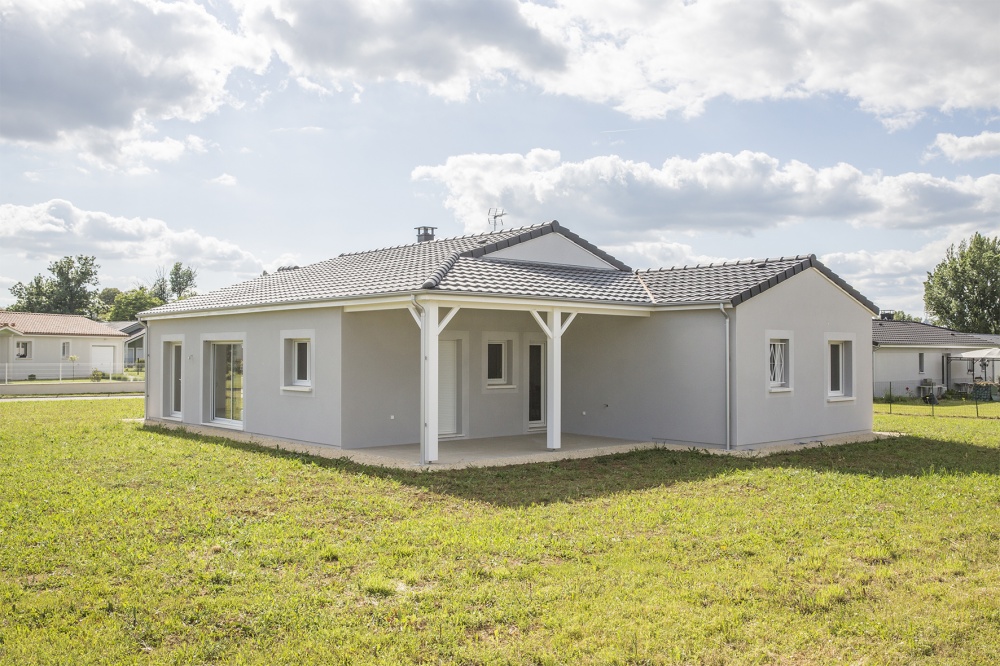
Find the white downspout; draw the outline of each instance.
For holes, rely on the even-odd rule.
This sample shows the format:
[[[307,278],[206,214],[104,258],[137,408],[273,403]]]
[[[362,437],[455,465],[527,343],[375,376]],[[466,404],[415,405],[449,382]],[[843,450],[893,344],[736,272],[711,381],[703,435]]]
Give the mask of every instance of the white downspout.
[[[730,329],[730,316],[725,309],[724,304],[719,303],[720,311],[725,318],[725,374],[726,418],[726,451],[731,450],[732,421],[731,418],[731,376]]]

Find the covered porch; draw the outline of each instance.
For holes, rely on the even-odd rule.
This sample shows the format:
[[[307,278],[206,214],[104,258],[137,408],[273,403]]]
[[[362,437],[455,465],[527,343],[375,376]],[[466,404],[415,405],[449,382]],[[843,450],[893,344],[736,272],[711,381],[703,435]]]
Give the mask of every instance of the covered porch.
[[[645,443],[563,433],[563,337],[580,315],[622,318],[649,318],[649,308],[596,303],[557,303],[536,300],[436,294],[384,300],[345,307],[345,358],[367,343],[351,333],[353,317],[358,316],[357,331],[396,328],[396,344],[382,344],[384,354],[397,354],[392,361],[368,346],[366,360],[357,363],[367,368],[370,399],[382,402],[363,411],[374,416],[385,405],[389,421],[386,430],[396,427],[396,439],[381,445],[352,446],[352,436],[345,437],[345,449],[412,460],[415,465],[450,465],[487,458],[518,458],[532,454],[565,450],[567,446],[580,451]],[[405,394],[419,401],[412,405],[416,431],[407,429],[411,436],[401,440],[397,413],[408,408],[393,408],[393,392],[373,390],[380,383],[414,387]],[[364,441],[379,442],[378,433],[367,428]],[[359,418],[357,410],[345,409],[345,419]]]

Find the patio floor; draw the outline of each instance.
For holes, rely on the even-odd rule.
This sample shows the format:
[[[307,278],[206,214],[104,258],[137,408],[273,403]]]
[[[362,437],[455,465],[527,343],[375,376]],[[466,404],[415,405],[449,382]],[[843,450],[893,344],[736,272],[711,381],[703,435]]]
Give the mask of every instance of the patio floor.
[[[594,457],[652,448],[686,451],[696,450],[711,454],[756,457],[778,452],[820,446],[829,446],[890,437],[896,433],[852,433],[811,440],[778,442],[728,450],[723,447],[664,440],[640,441],[567,433],[562,434],[562,449],[550,451],[546,448],[546,432],[521,435],[475,439],[442,439],[439,443],[439,460],[429,465],[420,465],[418,443],[355,449],[343,449],[332,446],[264,436],[201,425],[179,424],[157,419],[145,419],[147,424],[171,428],[182,427],[190,432],[224,437],[261,446],[329,458],[345,458],[361,464],[407,469],[441,470],[512,465]]]

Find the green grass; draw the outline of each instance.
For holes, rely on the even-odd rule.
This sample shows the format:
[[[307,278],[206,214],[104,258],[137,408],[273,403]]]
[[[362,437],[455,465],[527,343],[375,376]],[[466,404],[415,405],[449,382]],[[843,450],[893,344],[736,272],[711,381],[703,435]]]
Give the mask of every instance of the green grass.
[[[1000,432],[993,420],[876,416],[876,429],[912,433],[893,440],[799,451],[753,460],[660,450],[531,466],[427,473],[390,471],[260,449],[223,440],[152,429],[122,419],[141,416],[141,400],[0,404],[0,663],[195,663],[728,664],[732,663],[989,664],[1000,662]]]
[[[955,399],[943,400],[937,405],[932,406],[917,399],[896,401],[892,403],[876,401],[874,405],[875,414],[891,414],[926,416],[934,415],[940,417],[959,417],[1000,419],[1000,402],[994,401],[977,403],[970,399]]]

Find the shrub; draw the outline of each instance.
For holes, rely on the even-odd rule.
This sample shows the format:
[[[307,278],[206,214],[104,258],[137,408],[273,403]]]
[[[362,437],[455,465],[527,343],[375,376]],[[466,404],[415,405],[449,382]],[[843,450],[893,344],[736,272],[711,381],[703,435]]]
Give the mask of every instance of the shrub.
[[[130,377],[125,374],[111,374],[111,380],[116,381],[130,381]]]
[[[109,377],[107,374],[98,369],[94,369],[92,372],[90,377],[92,382],[98,382]]]
[[[27,378],[29,382],[30,381],[35,381],[36,379],[36,375],[34,374],[29,374]]]

